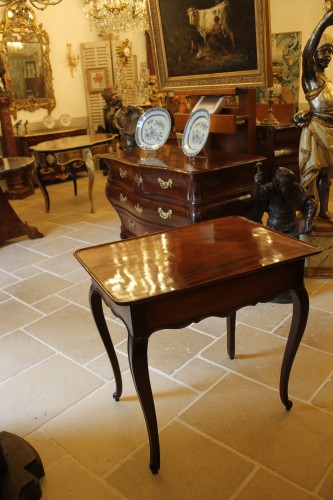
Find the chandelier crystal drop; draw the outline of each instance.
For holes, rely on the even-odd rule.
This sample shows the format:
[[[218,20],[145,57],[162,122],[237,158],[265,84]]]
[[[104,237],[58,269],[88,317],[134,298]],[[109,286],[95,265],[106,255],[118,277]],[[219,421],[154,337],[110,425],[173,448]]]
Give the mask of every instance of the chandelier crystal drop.
[[[37,9],[42,11],[46,9],[49,6],[53,6],[58,4],[63,1],[61,0],[29,0],[32,6]],[[26,4],[26,0],[0,0],[0,7],[7,7],[13,5]]]
[[[148,19],[146,7],[146,0],[83,0],[83,10],[89,20],[90,29],[95,31],[99,35],[108,33],[131,32],[143,31],[148,30]]]

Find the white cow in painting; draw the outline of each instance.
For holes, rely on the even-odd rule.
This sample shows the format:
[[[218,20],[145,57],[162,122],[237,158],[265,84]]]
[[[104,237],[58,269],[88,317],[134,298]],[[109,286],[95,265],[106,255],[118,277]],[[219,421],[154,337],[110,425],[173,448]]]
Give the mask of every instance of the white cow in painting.
[[[223,0],[222,2],[210,8],[206,9],[198,9],[194,7],[188,8],[187,13],[189,21],[189,24],[195,26],[197,30],[202,37],[206,46],[207,36],[211,31],[214,23],[214,19],[217,15],[220,19],[220,24],[223,28],[225,32],[229,35],[234,47],[234,38],[233,33],[230,27],[230,6],[228,0]]]

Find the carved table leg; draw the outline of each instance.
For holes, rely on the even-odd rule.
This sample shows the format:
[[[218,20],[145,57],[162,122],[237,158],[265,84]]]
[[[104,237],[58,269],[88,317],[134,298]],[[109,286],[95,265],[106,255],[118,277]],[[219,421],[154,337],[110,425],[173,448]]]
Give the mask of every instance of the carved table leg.
[[[100,295],[96,289],[91,285],[89,293],[89,298],[91,310],[98,330],[101,337],[109,358],[113,369],[115,380],[116,386],[116,390],[113,395],[114,398],[117,402],[121,396],[122,392],[122,379],[119,364],[110,335],[106,322],[102,306],[102,299]]]
[[[34,168],[33,175],[33,176],[44,197],[45,205],[45,212],[49,214],[50,208],[50,200],[49,195],[44,182],[43,181],[41,173],[40,175],[40,171],[41,167],[40,166],[37,162]]]
[[[150,468],[153,474],[157,474],[160,467],[160,452],[158,430],[155,407],[153,397],[149,375],[147,354],[148,342],[148,337],[143,337],[135,338],[129,333],[128,344],[128,353],[130,366],[133,379],[144,415],[149,436],[150,452]]]
[[[236,316],[236,312],[233,313],[227,317],[227,349],[228,355],[230,359],[234,359],[235,355],[235,332]]]
[[[83,156],[87,169],[89,181],[88,194],[91,207],[91,213],[95,212],[94,208],[93,195],[94,176],[95,172],[95,165],[92,153],[90,149],[88,148],[87,148],[83,150]]]
[[[305,288],[303,288],[290,292],[293,302],[293,312],[291,325],[283,359],[280,378],[280,397],[282,402],[286,407],[287,411],[291,409],[293,403],[288,398],[288,388],[289,378],[292,366],[306,326],[309,308],[309,301],[308,294]]]
[[[67,166],[68,169],[73,182],[74,190],[74,196],[77,196],[77,178],[76,171],[74,165],[70,163]]]

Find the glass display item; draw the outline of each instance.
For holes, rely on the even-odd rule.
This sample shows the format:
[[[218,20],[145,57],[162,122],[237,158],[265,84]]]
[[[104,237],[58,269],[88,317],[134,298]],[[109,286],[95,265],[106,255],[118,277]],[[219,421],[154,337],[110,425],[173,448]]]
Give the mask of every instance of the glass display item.
[[[50,115],[48,115],[44,117],[43,122],[44,126],[48,129],[53,129],[55,126],[56,122],[54,117]]]
[[[70,115],[66,114],[62,114],[59,118],[59,123],[60,121],[61,126],[65,127],[69,127],[71,124],[72,119],[71,119]]]

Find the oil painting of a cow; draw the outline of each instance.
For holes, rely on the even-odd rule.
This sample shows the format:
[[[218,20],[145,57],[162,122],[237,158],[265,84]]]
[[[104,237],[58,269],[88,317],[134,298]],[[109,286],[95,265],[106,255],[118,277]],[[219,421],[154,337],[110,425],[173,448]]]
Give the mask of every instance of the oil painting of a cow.
[[[230,5],[228,0],[224,0],[211,8],[203,9],[198,9],[195,7],[190,7],[187,9],[187,13],[189,24],[195,27],[203,39],[205,46],[207,43],[207,37],[213,30],[217,23],[223,31],[229,36],[232,42],[232,46],[234,46],[234,36],[230,24]]]
[[[152,14],[151,18],[154,26],[153,37],[157,42],[158,64],[162,71],[161,80],[166,80],[194,76],[198,82],[201,75],[210,75],[214,78],[221,74],[230,74],[230,79],[238,81],[238,75],[243,73],[247,75],[258,69],[258,57],[263,58],[263,51],[259,53],[257,36],[264,37],[265,31],[262,25],[257,31],[257,22],[263,20],[263,11],[268,11],[267,0],[148,0]],[[259,17],[257,11],[262,11]]]

